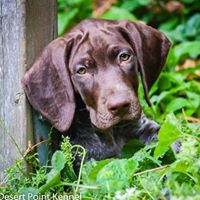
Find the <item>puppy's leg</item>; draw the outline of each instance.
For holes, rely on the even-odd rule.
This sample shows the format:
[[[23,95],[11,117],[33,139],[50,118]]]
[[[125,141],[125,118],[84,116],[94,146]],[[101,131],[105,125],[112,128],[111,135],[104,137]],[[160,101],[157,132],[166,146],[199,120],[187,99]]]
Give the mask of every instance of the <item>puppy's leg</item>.
[[[155,121],[148,119],[143,113],[140,121],[140,125],[138,131],[136,133],[137,136],[142,143],[147,144],[151,141],[153,140],[157,141],[157,137],[160,127]],[[171,144],[171,148],[172,148],[174,152],[179,153],[181,146],[180,140],[179,142],[178,140]]]

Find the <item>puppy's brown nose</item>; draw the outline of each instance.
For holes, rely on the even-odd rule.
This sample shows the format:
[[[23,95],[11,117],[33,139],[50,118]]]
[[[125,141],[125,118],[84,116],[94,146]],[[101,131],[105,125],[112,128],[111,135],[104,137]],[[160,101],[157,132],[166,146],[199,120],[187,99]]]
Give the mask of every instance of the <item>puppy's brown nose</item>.
[[[124,97],[118,96],[120,97],[113,96],[115,97],[110,97],[107,101],[106,106],[109,111],[110,112],[115,115],[122,115],[124,114],[129,110],[130,106],[130,101]]]

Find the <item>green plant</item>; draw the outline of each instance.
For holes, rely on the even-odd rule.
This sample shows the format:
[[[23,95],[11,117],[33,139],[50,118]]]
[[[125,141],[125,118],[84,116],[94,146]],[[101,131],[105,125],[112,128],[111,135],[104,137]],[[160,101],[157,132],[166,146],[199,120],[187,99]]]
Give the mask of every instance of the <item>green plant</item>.
[[[78,179],[73,169],[73,162],[75,158],[76,154],[72,154],[72,150],[76,148],[78,154],[83,157],[83,161],[86,153],[84,149],[79,145],[71,146],[68,137],[64,138],[63,137],[63,141],[61,145],[61,150],[56,151],[53,155],[51,161],[51,166],[40,166],[37,158],[37,154],[33,154],[29,153],[24,159],[26,160],[21,159],[17,160],[15,165],[7,169],[6,172],[7,175],[4,180],[5,186],[1,187],[0,190],[3,194],[12,195],[19,195],[24,194],[28,199],[28,194],[30,193],[34,195],[45,194],[52,194],[58,192],[61,194],[65,192],[65,187],[67,186],[72,188],[73,193],[76,193],[80,185],[80,179],[81,171],[79,174]],[[34,171],[29,174],[26,173],[26,169],[24,165],[25,160],[29,162],[29,164],[34,165]],[[82,164],[80,169],[82,169]],[[82,151],[78,150],[82,149]]]
[[[83,19],[89,17],[91,17],[92,13],[92,0],[59,0],[58,3],[58,35],[61,35],[68,29]],[[80,11],[81,9],[81,13]]]
[[[189,198],[196,199],[200,197],[199,188],[200,190],[200,165],[198,156],[200,152],[200,125],[188,123],[186,120],[179,120],[172,114],[168,114],[159,132],[158,139],[158,144],[154,143],[144,146],[133,140],[123,148],[123,158],[119,159],[115,158],[99,161],[92,160],[86,163],[80,171],[78,179],[73,171],[72,164],[74,157],[70,151],[74,148],[82,148],[77,146],[71,146],[68,138],[64,138],[60,151],[56,151],[52,157],[51,166],[38,166],[35,172],[27,175],[22,160],[17,161],[16,165],[7,170],[7,177],[5,181],[5,186],[1,187],[0,192],[6,194],[24,194],[25,196],[31,193],[33,195],[47,195],[51,196],[56,193],[61,195],[68,194],[81,194],[83,199],[122,199],[122,197],[125,199],[158,199],[156,198],[167,199],[169,195],[171,200],[176,198],[185,199]],[[29,162],[37,160],[37,154],[35,154],[29,158]],[[84,160],[84,151],[81,151]]]

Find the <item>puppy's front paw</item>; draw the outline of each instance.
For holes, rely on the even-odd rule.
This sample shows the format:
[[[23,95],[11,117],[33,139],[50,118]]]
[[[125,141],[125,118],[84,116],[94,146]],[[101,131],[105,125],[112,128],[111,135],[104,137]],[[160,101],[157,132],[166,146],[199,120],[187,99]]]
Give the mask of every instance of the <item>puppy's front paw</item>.
[[[141,120],[141,122],[140,127],[137,133],[138,136],[140,141],[145,144],[147,144],[153,140],[157,141],[157,138],[158,132],[160,128],[160,127],[157,123],[152,120],[149,119],[144,116],[143,116]]]

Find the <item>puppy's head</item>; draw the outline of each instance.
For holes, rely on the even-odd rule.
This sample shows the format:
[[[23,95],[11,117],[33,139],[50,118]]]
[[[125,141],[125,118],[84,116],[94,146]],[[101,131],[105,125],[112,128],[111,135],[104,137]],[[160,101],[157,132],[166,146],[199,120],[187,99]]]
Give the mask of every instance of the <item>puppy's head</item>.
[[[138,23],[127,21],[117,21],[95,20],[90,19],[82,22],[61,38],[52,41],[44,50],[41,55],[26,73],[22,81],[28,98],[33,107],[49,120],[51,124],[61,132],[66,131],[70,126],[73,119],[75,108],[74,92],[79,93],[89,112],[92,123],[98,128],[102,130],[107,129],[124,120],[136,120],[140,118],[141,110],[137,97],[138,83],[137,73],[141,73],[146,99],[148,101],[147,93],[157,78],[164,64],[170,44],[164,34],[148,26]]]

